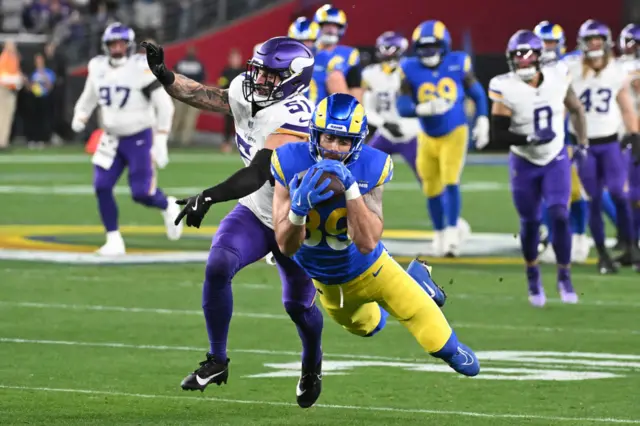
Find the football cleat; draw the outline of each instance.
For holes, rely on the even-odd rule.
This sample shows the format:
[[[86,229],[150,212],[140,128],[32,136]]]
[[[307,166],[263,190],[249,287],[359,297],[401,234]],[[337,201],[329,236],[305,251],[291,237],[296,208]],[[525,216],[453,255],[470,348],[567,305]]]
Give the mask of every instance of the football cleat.
[[[449,359],[445,360],[450,367],[457,372],[466,376],[471,377],[478,375],[480,371],[480,367],[479,362],[474,352],[470,348],[459,342],[456,354]]]
[[[609,274],[614,274],[618,273],[618,268],[611,258],[608,253],[605,252],[599,256],[597,267],[600,274],[604,275]]]
[[[431,274],[432,267],[424,261],[415,258],[409,265],[406,271],[425,291],[434,301],[439,307],[443,307],[447,297],[445,291],[433,281]]]
[[[460,256],[460,233],[457,227],[447,227],[444,231],[444,256],[450,258],[454,258]]]
[[[107,232],[106,239],[106,243],[97,250],[95,254],[102,256],[122,256],[126,254],[126,250],[124,241],[119,231],[113,231]]]
[[[544,307],[546,303],[546,297],[544,289],[540,277],[534,279],[528,279],[528,299],[530,304],[534,307]]]
[[[303,365],[301,376],[296,387],[296,398],[298,405],[302,408],[309,408],[315,403],[321,394],[322,386],[322,362],[319,362],[314,369],[306,369]]]
[[[445,253],[444,231],[434,231],[434,234],[432,242],[432,257],[443,257]]]
[[[204,390],[209,384],[214,383],[219,386],[223,383],[226,384],[228,379],[229,371],[228,365],[230,361],[228,358],[225,363],[218,362],[214,356],[208,353],[205,361],[200,362],[200,367],[183,379],[181,386],[183,390],[199,390],[203,392]]]

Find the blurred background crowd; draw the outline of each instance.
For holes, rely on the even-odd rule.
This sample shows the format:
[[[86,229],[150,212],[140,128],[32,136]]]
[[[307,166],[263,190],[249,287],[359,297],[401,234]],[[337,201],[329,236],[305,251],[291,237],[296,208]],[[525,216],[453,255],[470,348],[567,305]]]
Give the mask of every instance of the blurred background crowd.
[[[283,1],[273,0],[0,0],[0,41],[4,52],[0,61],[0,152],[9,146],[9,141],[26,142],[30,147],[41,148],[49,143],[57,144],[74,141],[85,141],[89,134],[74,135],[69,124],[72,107],[84,84],[84,67],[90,58],[101,53],[100,37],[105,27],[116,20],[135,28],[137,42],[150,39],[175,48],[168,49],[171,64],[180,72],[200,81],[223,86],[244,69],[244,64],[255,43],[286,32],[289,23],[298,16],[315,9],[324,1],[314,0]],[[500,43],[493,42],[499,32],[490,16],[500,10],[500,4],[509,4],[508,0],[494,0],[496,8],[479,5],[477,12],[461,15],[456,7],[440,4],[430,6],[445,21],[454,34],[456,47],[473,55],[478,78],[486,86],[489,78],[506,68],[503,55],[506,38]],[[375,36],[385,30],[396,30],[408,34],[417,22],[425,18],[424,12],[413,14],[413,7],[422,3],[414,1],[394,3],[394,13],[389,15],[389,22],[369,22],[369,9],[378,10],[373,3],[384,5],[390,2],[353,0],[337,2],[347,12],[350,27],[347,33],[347,43],[360,48],[363,67],[370,61]],[[193,142],[212,141],[224,151],[231,151],[232,122],[221,117],[199,117],[200,113],[185,105],[177,105],[172,142],[186,145]],[[640,21],[640,0],[613,0],[602,13],[617,17],[615,22],[604,19],[616,32],[623,22]],[[561,0],[551,12],[541,6],[539,16],[526,18],[527,23],[550,17],[567,28],[573,28],[566,20],[573,9],[569,0]],[[224,30],[231,22],[241,22],[247,15],[252,34],[241,34]],[[260,26],[250,22],[258,15],[266,15]],[[513,22],[504,25],[507,34],[513,32]],[[226,38],[222,39],[213,34],[217,28]],[[286,7],[285,17],[277,11]],[[505,15],[513,12],[503,7]]]

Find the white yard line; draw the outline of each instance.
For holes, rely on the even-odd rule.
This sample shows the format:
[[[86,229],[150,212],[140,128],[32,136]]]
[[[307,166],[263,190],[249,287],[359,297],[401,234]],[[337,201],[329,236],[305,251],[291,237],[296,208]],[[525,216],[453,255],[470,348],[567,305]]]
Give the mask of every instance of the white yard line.
[[[94,305],[67,304],[53,303],[25,302],[0,301],[0,306],[36,309],[54,309],[84,311],[119,312],[128,313],[143,313],[169,315],[191,315],[202,316],[202,310],[171,309]],[[452,321],[452,325],[457,328],[481,329],[486,330],[500,330],[530,332],[555,333],[597,334],[640,335],[640,330],[626,329],[588,328],[571,327],[567,328],[557,327],[509,325],[476,323],[465,323]],[[290,320],[290,316],[283,314],[274,314],[254,312],[244,312],[240,311],[232,313],[236,317],[282,320]],[[397,322],[389,322],[390,325],[397,325]]]
[[[555,422],[563,422],[633,424],[640,424],[640,420],[636,419],[567,417],[532,415],[520,413],[485,413],[479,412],[409,408],[398,408],[390,407],[316,404],[315,407],[324,409],[350,411],[388,412],[397,413],[479,418],[502,419],[541,420]],[[127,398],[196,401],[215,402],[233,404],[276,406],[298,408],[297,404],[284,402],[257,400],[245,400],[197,396],[182,396],[151,394],[145,394],[111,391],[105,391],[90,389],[76,389],[16,386],[0,384],[0,388],[11,390],[57,393],[93,395],[119,396]]]

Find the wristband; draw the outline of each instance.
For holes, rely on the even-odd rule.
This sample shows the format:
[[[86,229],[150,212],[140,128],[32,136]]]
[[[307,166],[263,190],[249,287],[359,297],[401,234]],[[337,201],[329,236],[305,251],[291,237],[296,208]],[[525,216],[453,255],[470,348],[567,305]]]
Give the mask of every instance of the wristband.
[[[356,199],[360,197],[361,197],[361,195],[358,184],[359,183],[355,182],[345,191],[345,197],[347,201]]]
[[[162,71],[159,76],[157,74],[156,77],[164,86],[168,86],[174,83],[175,79],[175,76],[173,72],[169,70],[164,66],[163,65],[162,70]]]
[[[288,218],[291,223],[297,226],[304,226],[306,222],[306,216],[302,216],[295,213],[291,210],[289,212]]]

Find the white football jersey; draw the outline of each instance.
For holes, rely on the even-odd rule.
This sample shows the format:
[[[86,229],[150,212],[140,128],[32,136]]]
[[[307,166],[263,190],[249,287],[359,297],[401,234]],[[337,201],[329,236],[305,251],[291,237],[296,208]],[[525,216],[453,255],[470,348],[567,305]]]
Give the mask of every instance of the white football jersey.
[[[404,118],[399,115],[396,106],[396,100],[401,88],[401,75],[387,64],[373,64],[364,68],[362,72],[362,85],[365,90],[363,103],[367,116],[368,122],[377,127],[384,137],[393,142],[405,142],[417,136],[420,129],[420,125],[417,118]],[[390,132],[381,126],[386,122],[397,123],[404,137],[398,138],[394,137]]]
[[[512,111],[510,131],[519,134],[528,136],[534,134],[536,130],[551,127],[557,136],[550,142],[542,145],[513,146],[509,147],[513,153],[526,159],[532,163],[541,166],[550,163],[563,149],[565,142],[565,134],[564,121],[566,109],[564,103],[565,97],[570,84],[567,68],[560,63],[542,69],[543,81],[539,87],[532,87],[512,72],[494,77],[490,82],[489,89],[489,96],[495,102],[501,102]]]
[[[122,66],[114,67],[109,64],[109,58],[103,55],[93,58],[88,65],[88,74],[83,93],[76,103],[75,114],[83,119],[89,117],[95,107],[99,104],[104,130],[109,134],[116,136],[126,136],[135,134],[143,130],[157,126],[158,130],[169,131],[171,126],[171,119],[173,112],[173,106],[170,99],[148,67],[145,55],[132,55]],[[171,110],[166,124],[165,114],[158,112],[158,119],[156,124],[156,112],[152,104],[150,88],[154,88],[154,96],[162,97],[162,104],[169,103],[165,106]]]
[[[253,116],[252,103],[245,100],[242,89],[244,73],[232,80],[229,89],[229,100],[235,124],[236,141],[240,155],[246,166],[250,164],[255,154],[265,146],[265,142],[269,135],[276,133],[293,135],[298,137],[309,138],[308,128],[314,107],[304,95],[297,95],[262,109]],[[273,229],[272,209],[274,189],[268,181],[257,191],[239,200],[240,203],[250,209],[262,223]]]
[[[575,56],[566,59],[571,79],[571,84],[574,91],[583,104],[587,123],[587,135],[588,139],[607,137],[617,134],[622,125],[622,116],[616,99],[619,92],[627,80],[627,73],[619,62],[615,60],[609,61],[608,65],[597,74],[583,65],[582,56]],[[576,134],[571,123],[570,123],[570,132]]]
[[[634,101],[634,104],[636,108],[636,112],[640,114],[640,59],[632,57],[630,58],[620,58],[621,65],[627,74],[630,82],[630,92]]]

